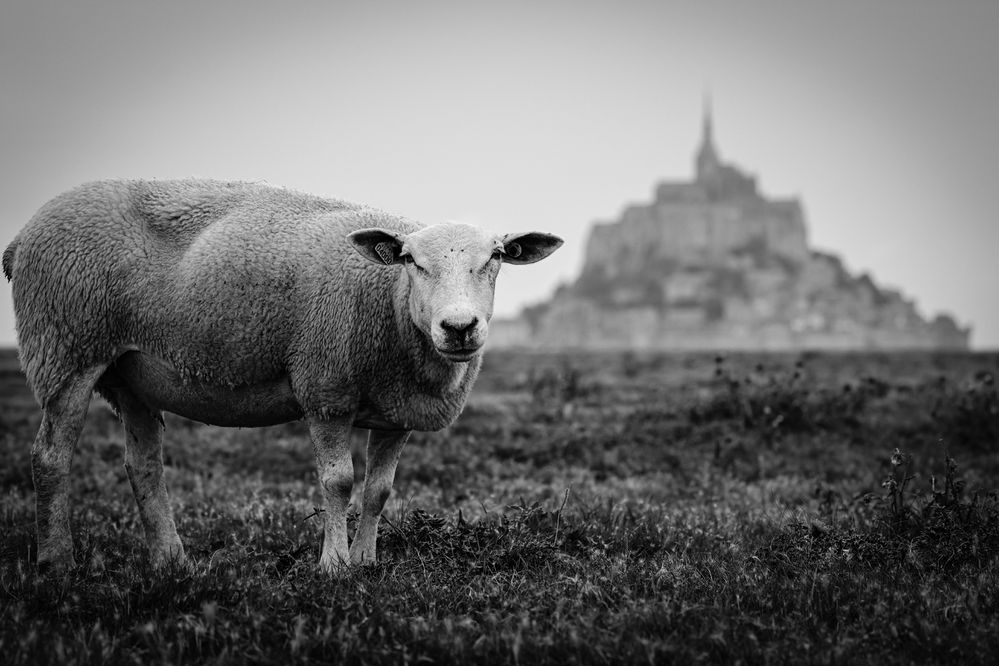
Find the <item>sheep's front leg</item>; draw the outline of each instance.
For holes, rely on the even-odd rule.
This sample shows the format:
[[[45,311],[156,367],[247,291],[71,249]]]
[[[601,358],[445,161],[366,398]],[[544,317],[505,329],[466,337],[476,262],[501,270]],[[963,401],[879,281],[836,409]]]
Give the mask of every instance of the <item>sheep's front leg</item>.
[[[377,529],[381,513],[391,492],[398,461],[404,446],[409,436],[410,431],[381,431],[371,430],[368,441],[365,478],[362,509],[354,540],[350,550],[350,561],[355,564],[373,564],[376,559],[376,549]]]
[[[323,496],[325,514],[324,537],[320,565],[324,571],[336,573],[349,563],[349,558],[346,519],[353,486],[354,476],[350,445],[351,420],[333,422],[316,420],[310,422],[310,433],[316,457],[320,489]]]

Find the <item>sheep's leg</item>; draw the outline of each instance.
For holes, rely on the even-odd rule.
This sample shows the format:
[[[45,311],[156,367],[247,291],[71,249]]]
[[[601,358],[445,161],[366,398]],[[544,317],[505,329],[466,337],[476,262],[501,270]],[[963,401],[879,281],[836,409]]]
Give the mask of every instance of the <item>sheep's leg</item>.
[[[381,431],[371,430],[368,441],[365,478],[362,508],[358,525],[350,551],[351,562],[355,564],[373,564],[376,559],[376,549],[377,529],[381,513],[390,495],[399,458],[410,433],[406,431]]]
[[[161,413],[147,406],[129,391],[122,390],[115,393],[125,432],[125,466],[139,511],[149,549],[150,561],[154,568],[160,568],[173,561],[180,562],[185,561],[185,552],[178,534],[170,506],[163,473]]]
[[[32,476],[36,494],[37,559],[39,566],[50,566],[58,570],[75,567],[70,523],[69,476],[74,452],[85,421],[93,388],[105,368],[101,366],[71,377],[57,394],[44,404],[40,427],[33,445],[31,455]]]
[[[349,560],[346,520],[354,479],[353,465],[350,447],[351,421],[335,422],[314,420],[310,422],[310,433],[317,462],[318,477],[324,503],[325,515],[324,538],[319,567],[328,572],[336,573],[348,564]]]

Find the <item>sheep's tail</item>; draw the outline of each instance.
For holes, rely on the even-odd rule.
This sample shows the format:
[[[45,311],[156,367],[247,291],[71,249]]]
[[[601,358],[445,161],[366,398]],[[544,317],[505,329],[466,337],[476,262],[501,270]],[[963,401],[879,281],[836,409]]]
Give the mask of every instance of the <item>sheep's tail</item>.
[[[18,239],[16,237],[8,246],[5,250],[2,256],[2,266],[3,272],[8,281],[11,281],[13,277],[13,270],[14,260],[18,243]]]

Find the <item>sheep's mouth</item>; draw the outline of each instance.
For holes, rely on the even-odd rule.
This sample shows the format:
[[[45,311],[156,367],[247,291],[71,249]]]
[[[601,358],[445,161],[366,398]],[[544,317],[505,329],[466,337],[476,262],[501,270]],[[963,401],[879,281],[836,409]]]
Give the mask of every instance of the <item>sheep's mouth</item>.
[[[481,345],[473,347],[469,346],[455,349],[442,349],[438,347],[437,350],[443,357],[452,362],[463,363],[471,361],[481,350]]]

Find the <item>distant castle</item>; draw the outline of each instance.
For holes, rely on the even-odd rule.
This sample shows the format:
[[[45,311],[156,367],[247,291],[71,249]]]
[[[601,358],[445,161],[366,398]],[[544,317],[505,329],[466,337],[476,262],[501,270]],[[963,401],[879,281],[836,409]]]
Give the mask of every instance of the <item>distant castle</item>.
[[[868,275],[851,276],[837,256],[809,250],[803,209],[798,199],[768,199],[759,193],[755,179],[720,159],[714,143],[710,104],[705,105],[701,144],[695,157],[696,177],[692,182],[663,182],[656,187],[654,202],[626,207],[619,220],[595,225],[588,239],[583,270],[576,283],[560,287],[550,301],[526,308],[517,319],[494,321],[490,336],[492,346],[607,349],[968,349],[969,331],[944,314],[926,322],[918,313],[914,303],[896,291],[879,288]]]

